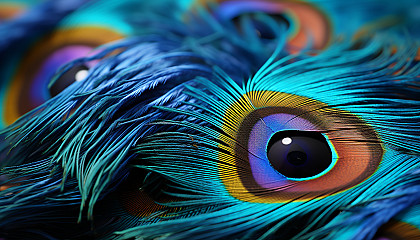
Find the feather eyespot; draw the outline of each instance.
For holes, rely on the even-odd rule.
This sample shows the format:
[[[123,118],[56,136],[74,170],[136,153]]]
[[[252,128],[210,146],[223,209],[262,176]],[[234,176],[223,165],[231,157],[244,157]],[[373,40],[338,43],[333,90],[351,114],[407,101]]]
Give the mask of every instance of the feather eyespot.
[[[57,50],[48,57],[43,63],[40,69],[35,76],[34,82],[35,86],[33,87],[31,92],[31,96],[34,95],[34,98],[40,98],[35,96],[38,94],[43,94],[42,99],[45,100],[55,96],[58,94],[74,82],[83,80],[87,72],[91,66],[95,64],[94,62],[90,62],[86,64],[81,64],[73,66],[73,67],[59,76],[47,90],[44,86],[48,85],[48,79],[52,78],[60,67],[73,60],[77,58],[84,57],[90,54],[93,49],[92,47],[80,45],[74,45],[72,46],[67,46]],[[40,88],[36,88],[37,85]]]
[[[56,95],[76,80],[76,74],[78,74],[77,78],[82,78],[86,74],[86,70],[94,65],[94,61],[86,63],[85,65],[78,65],[67,71],[52,84],[50,89],[48,88],[49,82],[62,66],[78,58],[88,57],[92,53],[94,48],[105,43],[121,38],[121,35],[113,31],[107,29],[94,27],[60,29],[39,41],[30,48],[22,58],[21,63],[16,69],[5,98],[5,107],[3,111],[4,120],[6,124],[11,124],[22,115],[39,106]]]
[[[247,20],[259,38],[263,40],[272,40],[278,38],[277,33],[275,28],[269,24],[264,21],[259,14],[255,13],[245,13],[247,14],[242,14],[233,18],[232,21],[241,32],[247,31],[241,29],[241,20],[244,16]],[[270,17],[279,25],[285,25],[286,27],[290,27],[290,23],[287,18],[280,14],[270,14]]]
[[[220,5],[217,9],[216,15],[223,19],[235,19],[242,15],[248,15],[252,20],[252,24],[255,28],[256,32],[264,39],[273,39],[275,31],[268,26],[266,21],[258,19],[255,14],[259,12],[265,13],[269,15],[278,23],[287,25],[290,32],[288,43],[291,50],[297,50],[310,45],[320,49],[326,46],[329,41],[331,33],[331,25],[326,14],[312,4],[308,3],[292,1],[250,1],[218,1]]]
[[[321,198],[344,191],[359,184],[371,176],[378,168],[382,158],[383,152],[382,146],[374,130],[355,115],[339,110],[330,108],[324,103],[304,97],[279,92],[264,91],[248,93],[235,103],[230,106],[225,113],[223,130],[230,133],[236,140],[229,145],[235,150],[229,154],[221,152],[218,156],[226,162],[230,162],[232,167],[220,166],[219,172],[224,184],[231,195],[241,200],[253,202],[283,202],[293,200],[299,201],[315,198]],[[283,145],[282,140],[291,141],[285,138],[295,138],[302,142],[294,147],[299,150],[287,152],[287,148],[279,149],[280,154],[286,154],[284,162],[279,163],[272,160],[271,153],[273,145]],[[310,153],[316,156],[312,166],[309,162],[307,170],[301,156]],[[314,145],[303,152],[307,141]],[[296,164],[287,162],[288,154],[292,154],[291,158]],[[319,156],[314,152],[320,150]],[[250,102],[248,107],[243,103]]]

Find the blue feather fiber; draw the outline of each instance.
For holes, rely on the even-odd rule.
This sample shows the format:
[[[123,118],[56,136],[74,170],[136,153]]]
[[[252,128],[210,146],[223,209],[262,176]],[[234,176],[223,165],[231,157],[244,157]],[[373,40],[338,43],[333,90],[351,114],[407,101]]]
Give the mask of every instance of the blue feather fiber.
[[[241,19],[239,27],[229,20],[217,19],[207,10],[200,9],[186,19],[179,14],[187,4],[183,4],[167,15],[157,4],[139,9],[139,17],[127,20],[133,30],[126,39],[99,47],[95,55],[79,59],[63,66],[51,81],[50,86],[63,74],[73,67],[94,60],[100,61],[90,71],[85,80],[74,83],[57,95],[0,131],[0,185],[9,187],[0,192],[0,237],[7,239],[133,239],[373,239],[378,229],[392,219],[410,222],[420,228],[419,213],[420,114],[420,63],[415,59],[420,44],[414,37],[418,30],[403,35],[400,31],[383,31],[355,42],[351,40],[335,41],[323,50],[306,49],[299,53],[291,54],[286,47],[290,29],[264,13],[257,15],[276,33],[273,39],[261,39],[253,29],[252,21],[246,15]],[[236,139],[222,129],[224,112],[243,95],[253,91],[275,91],[302,96],[326,103],[330,108],[343,110],[359,117],[375,130],[384,148],[384,155],[378,170],[367,180],[347,191],[320,199],[279,203],[256,203],[237,199],[228,192],[219,176],[217,156],[224,151],[234,151],[227,146]],[[23,16],[0,27],[0,34],[14,28],[16,32],[0,40],[0,53],[37,31],[34,26],[49,29],[86,1],[51,1],[33,9]],[[175,201],[152,200],[164,209],[147,216],[131,215],[121,206],[119,192],[138,172],[147,173],[141,190],[161,187],[160,194]],[[352,34],[371,17],[362,12],[354,25],[345,25],[343,18],[334,15],[337,22],[347,27],[346,33]],[[322,2],[318,6],[329,6],[333,13],[340,5],[338,1]],[[43,16],[52,9],[56,9],[47,17]]]

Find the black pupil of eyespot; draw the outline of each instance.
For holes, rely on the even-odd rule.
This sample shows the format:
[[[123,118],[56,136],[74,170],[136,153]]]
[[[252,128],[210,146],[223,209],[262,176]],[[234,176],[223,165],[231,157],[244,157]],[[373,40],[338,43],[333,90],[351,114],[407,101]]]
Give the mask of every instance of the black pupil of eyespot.
[[[302,165],[306,162],[307,158],[307,157],[306,153],[299,151],[293,151],[287,154],[287,161],[292,164],[296,166]]]
[[[244,14],[237,16],[232,19],[235,24],[235,25],[239,26],[240,24],[240,18],[246,15],[247,16],[251,19],[252,24],[255,30],[261,39],[271,40],[276,38],[277,37],[274,29],[273,29],[261,20],[259,20],[256,16],[256,14],[262,14],[260,13],[244,13]],[[281,14],[269,14],[269,16],[279,24],[284,25],[288,28],[289,28],[290,24],[288,20]]]
[[[90,69],[87,66],[83,65],[76,65],[61,75],[54,83],[51,87],[50,86],[49,92],[52,98],[53,97],[57,95],[74,82],[77,81],[77,74],[81,72],[82,71],[86,71]]]
[[[283,175],[290,178],[306,178],[314,176],[326,170],[332,164],[332,152],[325,137],[320,133],[313,131],[286,130],[284,131],[279,131],[272,136],[267,146],[267,156],[269,161],[273,168]]]

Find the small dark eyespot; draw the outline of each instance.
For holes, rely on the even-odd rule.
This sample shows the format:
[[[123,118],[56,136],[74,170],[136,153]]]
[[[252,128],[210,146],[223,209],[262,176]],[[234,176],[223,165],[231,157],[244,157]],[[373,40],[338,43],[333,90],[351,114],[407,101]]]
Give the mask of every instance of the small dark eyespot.
[[[332,164],[332,152],[325,137],[320,132],[308,131],[286,130],[287,131],[279,131],[272,136],[267,146],[267,156],[273,168],[283,175],[290,178],[305,178],[314,176],[326,170]]]
[[[233,18],[232,20],[237,27],[239,28],[240,24],[240,18],[245,16],[249,17],[254,28],[256,32],[261,39],[270,40],[274,39],[277,37],[275,31],[275,29],[273,29],[266,23],[258,18],[257,15],[259,13],[246,13],[241,15],[240,15]],[[289,29],[290,24],[288,20],[281,14],[269,14],[270,17],[274,20],[280,25],[285,25],[287,29],[288,27]]]
[[[51,87],[50,86],[49,92],[52,98],[53,97],[57,95],[73,83],[77,81],[83,81],[87,74],[89,69],[87,66],[83,65],[79,65],[73,67],[61,75],[54,83]]]

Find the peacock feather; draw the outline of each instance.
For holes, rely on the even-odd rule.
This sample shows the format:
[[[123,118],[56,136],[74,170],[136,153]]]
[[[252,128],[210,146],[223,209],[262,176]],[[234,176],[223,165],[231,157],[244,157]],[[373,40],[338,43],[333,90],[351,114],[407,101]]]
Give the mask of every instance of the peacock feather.
[[[387,2],[297,1],[115,1],[55,1],[32,4],[21,14],[0,24],[0,33],[5,36],[0,42],[0,66],[3,127],[0,133],[0,238],[9,239],[358,239],[420,239],[420,125],[418,16],[414,13],[420,6],[414,1]]]

